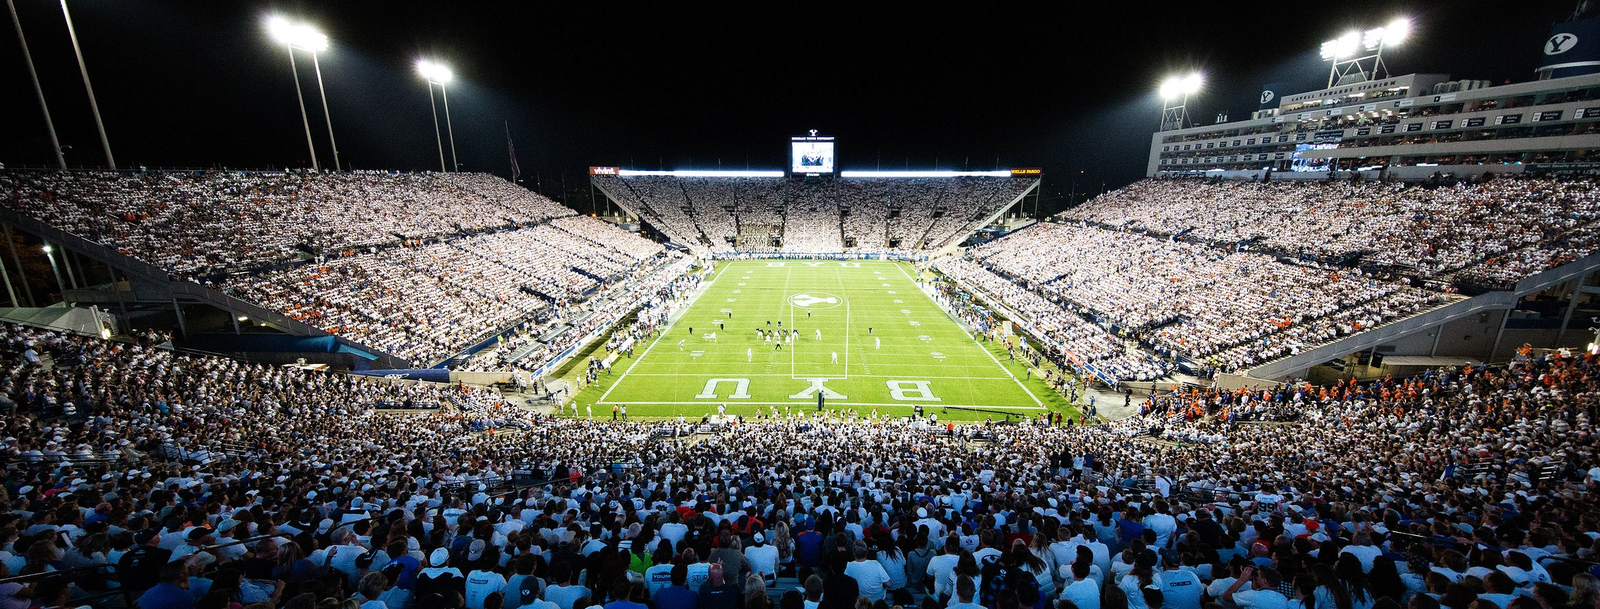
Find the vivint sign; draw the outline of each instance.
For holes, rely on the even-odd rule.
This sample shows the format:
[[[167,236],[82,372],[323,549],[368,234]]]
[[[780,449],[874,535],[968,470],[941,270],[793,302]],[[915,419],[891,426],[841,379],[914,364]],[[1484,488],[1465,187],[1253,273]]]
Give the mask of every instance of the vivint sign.
[[[620,175],[620,168],[616,167],[592,166],[589,169],[591,175],[606,175],[613,176]]]

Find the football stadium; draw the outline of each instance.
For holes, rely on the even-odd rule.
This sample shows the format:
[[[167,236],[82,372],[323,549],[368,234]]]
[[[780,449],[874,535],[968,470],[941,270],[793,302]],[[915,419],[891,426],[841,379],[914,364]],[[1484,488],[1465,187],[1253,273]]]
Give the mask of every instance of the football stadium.
[[[0,142],[0,609],[1600,609],[1600,159],[1600,7],[1453,3],[1327,7],[1344,18],[1280,19],[1241,4],[1151,26],[1129,45],[1125,24],[1150,22],[1147,6],[1114,6],[1066,25],[1014,11],[983,17],[863,11],[801,30],[689,8],[589,11],[510,4],[7,2]]]

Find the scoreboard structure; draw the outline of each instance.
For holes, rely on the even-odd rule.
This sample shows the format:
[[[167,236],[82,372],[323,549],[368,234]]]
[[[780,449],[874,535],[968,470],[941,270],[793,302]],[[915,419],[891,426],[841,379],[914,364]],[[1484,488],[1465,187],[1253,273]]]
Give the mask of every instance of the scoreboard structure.
[[[834,175],[837,171],[837,161],[834,136],[818,136],[818,130],[809,130],[809,135],[792,137],[790,141],[790,174],[809,176]]]

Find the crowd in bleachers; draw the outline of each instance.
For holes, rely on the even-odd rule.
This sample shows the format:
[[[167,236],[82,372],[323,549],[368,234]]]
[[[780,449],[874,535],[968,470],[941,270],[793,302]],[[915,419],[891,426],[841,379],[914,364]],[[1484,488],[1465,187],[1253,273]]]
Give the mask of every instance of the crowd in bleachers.
[[[699,275],[687,274],[691,259],[674,255],[669,261],[654,267],[646,274],[608,288],[604,294],[565,316],[552,318],[541,324],[531,322],[511,335],[472,355],[455,368],[460,370],[497,372],[510,371],[537,372],[571,348],[582,347],[582,341],[596,330],[611,326],[631,312],[636,312],[641,323],[653,327],[663,321],[663,310],[692,291],[698,284]],[[522,352],[523,347],[538,343],[533,350]],[[543,338],[549,338],[548,342],[539,342]]]
[[[1439,295],[1362,275],[1360,271],[1335,267],[1322,268],[1281,263],[1271,256],[1248,252],[1232,252],[1196,243],[1178,242],[1135,233],[1042,222],[971,250],[975,259],[1073,311],[1112,323],[1160,352],[1206,361],[1231,369],[1263,361],[1404,316],[1439,301]]]
[[[690,215],[691,205],[686,197],[683,185],[677,180],[658,178],[634,178],[625,182],[620,179],[593,175],[593,180],[619,202],[647,219],[659,230],[672,236],[687,246],[716,247],[699,229]]]
[[[98,242],[177,274],[192,277],[269,266],[317,254],[328,255],[409,241],[536,223],[576,212],[494,176],[473,173],[307,172],[38,172],[0,171],[0,203],[85,239]]]
[[[1019,321],[1038,332],[1044,333],[1054,351],[1051,355],[1078,364],[1087,364],[1115,379],[1136,380],[1153,380],[1167,375],[1173,369],[1169,364],[1055,303],[1010,281],[971,261],[955,257],[936,259],[935,266],[940,272],[982,292],[990,303],[1010,310],[1020,317]],[[1066,362],[1058,359],[1057,363],[1067,367]]]
[[[559,316],[606,281],[634,270],[661,251],[661,247],[591,218],[575,217],[561,222],[473,236],[415,247],[401,246],[370,253],[364,252],[263,273],[230,277],[221,287],[230,294],[282,312],[314,326],[422,364],[433,364],[538,312],[547,311]]]
[[[1594,223],[1600,219],[1600,193],[1594,180],[1503,176],[1496,179],[1447,186],[1407,185],[1386,182],[1214,181],[1195,179],[1145,180],[1103,195],[1063,215],[1063,219],[1145,231],[1164,236],[1180,235],[1218,244],[1249,242],[1258,249],[1337,260],[1357,253],[1360,263],[1422,278],[1446,277],[1465,269],[1464,279],[1502,284],[1594,252],[1596,245]]]
[[[1015,200],[1032,184],[1032,180],[981,178],[838,179],[812,183],[778,178],[699,178],[594,176],[594,180],[625,206],[643,214],[643,219],[687,246],[704,248],[710,253],[759,252],[804,253],[904,253],[937,248],[965,237],[981,222]],[[781,247],[772,247],[773,238],[780,239]]]
[[[705,178],[682,179],[681,184],[693,213],[693,219],[702,234],[710,238],[713,251],[726,251],[730,246],[724,238],[738,233],[738,226],[735,217],[731,211],[737,207],[741,199],[739,189],[725,180]]]
[[[0,325],[0,408],[6,408],[0,452],[8,469],[0,496],[0,577],[27,576],[0,586],[6,606],[106,606],[124,593],[143,609],[238,607],[307,609],[348,603],[368,609],[445,608],[884,609],[890,606],[973,609],[1323,609],[1595,609],[1600,599],[1592,560],[1600,557],[1600,462],[1595,458],[1600,365],[1592,355],[1520,357],[1505,368],[1439,369],[1406,381],[1158,394],[1139,416],[1105,426],[959,426],[801,415],[749,421],[692,443],[657,440],[655,423],[542,418],[517,411],[487,392],[450,385],[413,386],[205,357]],[[557,481],[501,493],[488,485],[519,470]],[[439,403],[419,415],[377,412],[381,403]],[[1241,423],[1264,412],[1293,412],[1297,421],[1270,425]],[[228,460],[224,441],[247,445],[252,457]],[[790,577],[794,588],[769,588]]]
[[[325,173],[282,172],[123,173],[103,172],[0,172],[0,202],[63,230],[210,285],[215,273],[231,272],[213,285],[314,326],[422,364],[431,364],[534,315],[558,319],[603,284],[651,266],[664,248],[609,224],[583,216],[506,181],[485,174],[352,172]]]

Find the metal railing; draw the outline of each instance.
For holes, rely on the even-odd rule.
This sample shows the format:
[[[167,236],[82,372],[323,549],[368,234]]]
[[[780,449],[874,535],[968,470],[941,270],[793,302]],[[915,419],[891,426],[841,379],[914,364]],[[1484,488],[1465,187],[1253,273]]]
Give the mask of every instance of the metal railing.
[[[0,585],[12,583],[26,585],[41,582],[55,578],[64,578],[81,590],[90,593],[84,596],[71,598],[71,605],[101,606],[102,600],[121,596],[124,607],[134,607],[136,603],[131,590],[121,587],[108,587],[106,581],[115,581],[115,564],[100,564],[0,578]],[[87,577],[82,574],[92,574]]]
[[[13,225],[20,229],[61,245],[81,255],[121,270],[128,275],[166,290],[174,300],[183,299],[212,306],[235,315],[244,314],[292,334],[306,336],[333,336],[336,340],[376,357],[388,368],[409,368],[410,362],[348,338],[336,336],[278,312],[226,294],[198,283],[177,277],[165,270],[92,240],[64,231],[17,210],[0,206],[0,220]]]

